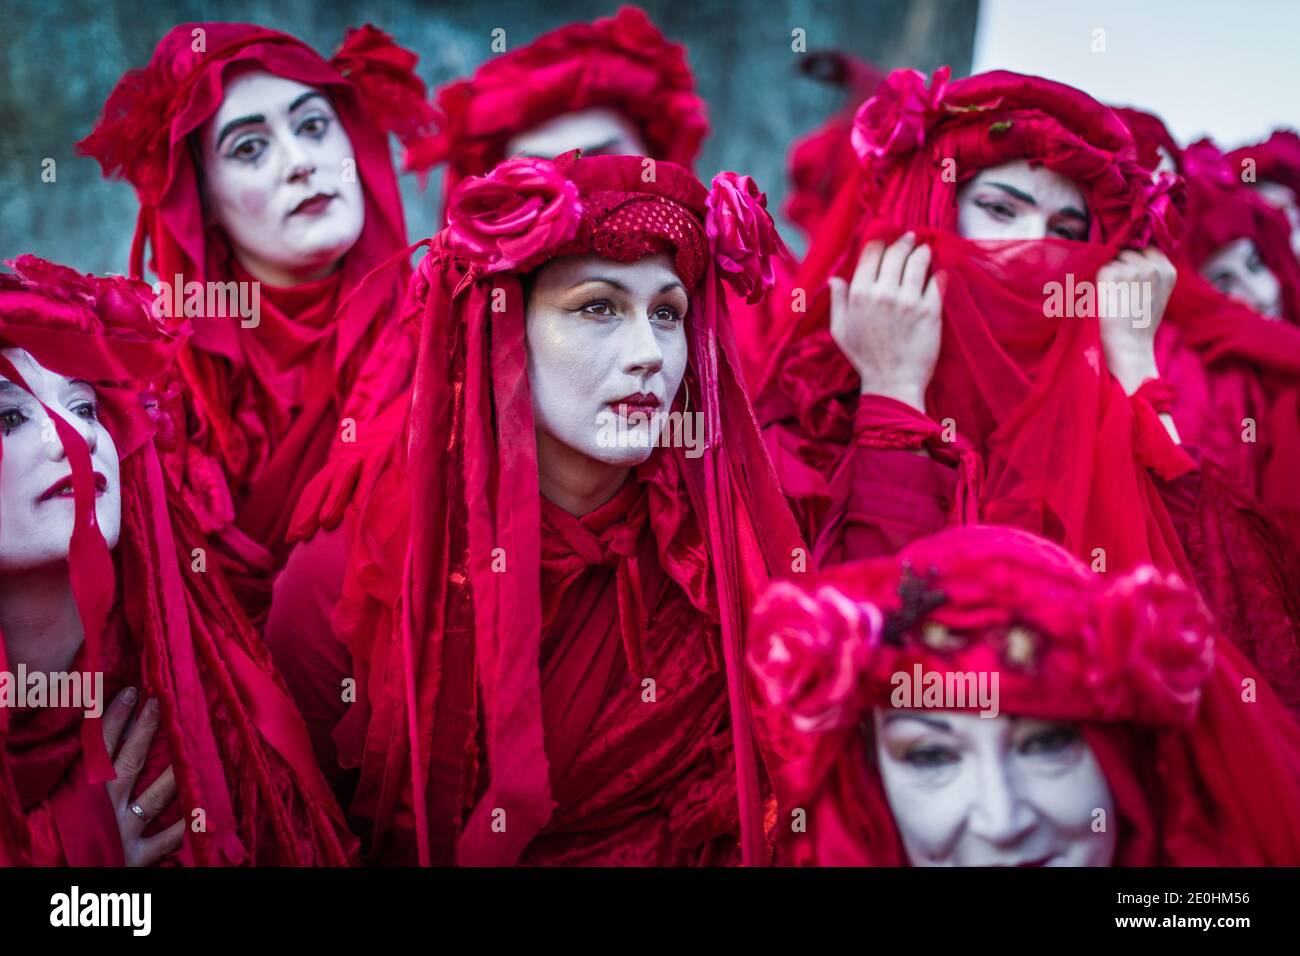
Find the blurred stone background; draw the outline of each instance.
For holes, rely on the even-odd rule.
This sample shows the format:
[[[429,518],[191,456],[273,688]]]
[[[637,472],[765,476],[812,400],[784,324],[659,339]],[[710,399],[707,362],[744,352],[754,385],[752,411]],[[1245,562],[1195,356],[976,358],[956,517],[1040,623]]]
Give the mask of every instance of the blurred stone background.
[[[563,23],[611,15],[618,0],[496,0],[490,3],[437,0],[345,0],[331,3],[191,0],[47,0],[0,0],[0,260],[28,251],[91,272],[125,272],[137,208],[133,191],[126,183],[102,180],[96,162],[75,155],[73,144],[90,130],[110,90],[125,69],[144,65],[163,34],[177,23],[210,20],[256,22],[297,35],[327,56],[338,46],[346,27],[372,22],[420,55],[419,73],[432,88],[468,73],[490,55],[491,30],[504,27],[511,49]],[[769,209],[779,210],[786,191],[785,160],[789,145],[840,106],[840,93],[799,74],[790,31],[804,28],[809,50],[840,48],[887,67],[910,66],[928,71],[947,62],[958,76],[969,72],[979,0],[643,0],[642,5],[669,38],[685,43],[713,124],[697,171],[706,182],[722,168],[751,174],[769,195]],[[411,239],[433,230],[440,188],[436,175],[422,193],[412,176],[402,179]],[[57,162],[57,182],[42,183],[42,159],[49,157]],[[790,224],[777,219],[795,249],[803,248]]]

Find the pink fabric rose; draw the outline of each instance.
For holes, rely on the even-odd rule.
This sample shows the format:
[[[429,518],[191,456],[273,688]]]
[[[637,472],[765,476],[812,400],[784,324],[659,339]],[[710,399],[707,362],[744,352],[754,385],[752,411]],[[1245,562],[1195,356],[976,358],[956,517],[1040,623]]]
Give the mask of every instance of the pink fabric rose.
[[[750,304],[756,304],[775,284],[773,256],[787,252],[766,209],[766,195],[760,192],[752,178],[723,171],[714,178],[708,199],[705,227],[715,262],[724,279]]]
[[[450,198],[447,216],[449,246],[454,252],[477,264],[482,273],[524,270],[538,264],[559,247],[575,237],[583,212],[576,185],[565,177],[552,161],[523,157],[503,162],[484,177],[469,177],[459,184]]]
[[[915,70],[897,70],[891,73],[880,86],[873,97],[864,103],[855,116],[851,133],[852,145],[859,158],[865,161],[903,154],[918,148],[924,143],[927,123],[931,114],[939,110],[951,71],[947,66],[936,69],[927,91],[925,75]]]
[[[821,733],[851,724],[855,716],[851,704],[858,688],[858,678],[880,641],[883,619],[875,604],[851,600],[833,586],[823,586],[811,597],[789,582],[775,582],[756,607],[754,630],[755,640],[749,654],[749,664],[769,704],[788,714],[795,729],[802,733]]]
[[[1159,724],[1191,722],[1199,704],[1202,687],[1214,668],[1214,623],[1200,596],[1173,575],[1166,575],[1147,564],[1126,575],[1109,590],[1102,605],[1101,620],[1104,654],[1122,657],[1133,709],[1139,720]]]

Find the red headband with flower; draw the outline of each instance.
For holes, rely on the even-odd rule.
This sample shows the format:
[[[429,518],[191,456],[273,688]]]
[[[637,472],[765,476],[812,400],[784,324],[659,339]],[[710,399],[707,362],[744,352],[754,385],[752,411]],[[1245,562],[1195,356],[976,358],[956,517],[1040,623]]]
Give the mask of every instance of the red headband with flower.
[[[682,45],[668,41],[640,8],[625,6],[610,18],[567,25],[485,63],[470,79],[457,81],[437,91],[438,132],[413,146],[409,168],[422,169],[449,162],[457,177],[485,174],[504,158],[508,138],[561,114],[596,107],[609,107],[633,120],[643,134],[648,155],[690,168],[708,131],[708,120]]]
[[[916,541],[894,558],[841,565],[805,584],[773,583],[759,603],[751,629],[749,663],[765,698],[802,733],[818,733],[855,725],[869,708],[889,705],[898,672],[999,673],[999,709],[1009,714],[1097,722],[1129,721],[1154,726],[1185,726],[1195,718],[1203,685],[1213,669],[1215,628],[1200,596],[1176,577],[1143,565],[1110,584],[1058,546],[1015,528],[967,525]]]
[[[448,204],[447,248],[468,264],[467,283],[496,272],[527,272],[553,257],[591,252],[618,261],[633,261],[651,253],[672,252],[676,271],[691,289],[700,282],[710,261],[738,295],[756,303],[776,282],[772,259],[783,247],[766,207],[766,199],[749,176],[720,172],[707,192],[692,173],[676,165],[637,157],[622,157],[601,164],[579,164],[577,150],[551,161],[526,157],[503,162],[486,176],[466,178],[456,189]],[[642,183],[656,181],[656,193],[643,192]],[[600,183],[585,181],[599,174]]]
[[[148,66],[128,71],[114,89],[94,130],[77,144],[78,152],[98,160],[107,176],[122,176],[136,188],[145,204],[158,204],[167,189],[181,151],[175,147],[207,117],[193,114],[194,90],[206,83],[221,83],[221,70],[235,60],[259,61],[275,73],[312,85],[348,87],[357,91],[365,114],[382,131],[395,133],[405,144],[427,133],[435,116],[423,83],[413,70],[419,57],[394,43],[389,35],[371,25],[349,30],[337,53],[328,62],[299,39],[277,31],[246,24],[205,23],[177,25],[160,43]]]

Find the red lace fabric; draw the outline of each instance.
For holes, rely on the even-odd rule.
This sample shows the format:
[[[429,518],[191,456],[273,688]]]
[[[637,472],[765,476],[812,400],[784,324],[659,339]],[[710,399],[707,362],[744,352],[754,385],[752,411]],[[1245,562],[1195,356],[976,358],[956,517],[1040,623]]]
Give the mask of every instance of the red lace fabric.
[[[76,663],[91,673],[104,671],[106,695],[130,681],[161,704],[161,725],[140,786],[154,779],[169,763],[176,774],[179,814],[203,810],[206,828],[187,828],[180,863],[204,865],[320,865],[348,863],[356,847],[312,757],[306,731],[266,652],[217,569],[196,573],[192,561],[207,546],[195,519],[164,475],[154,443],[155,431],[166,424],[149,383],[161,378],[184,339],[185,329],[158,326],[151,314],[149,289],[121,278],[97,279],[28,256],[10,262],[17,275],[0,275],[0,345],[25,349],[48,369],[94,383],[99,404],[121,460],[122,531],[112,556],[95,524],[92,467],[86,442],[58,413],[48,410],[71,466],[76,514],[69,554],[70,578],[86,637]],[[121,845],[102,784],[113,776],[98,719],[64,711],[34,714],[12,721],[0,710],[0,844],[0,859],[10,863],[121,863]],[[23,378],[6,358],[0,356],[0,374],[25,389]]]
[[[406,247],[405,225],[387,135],[390,130],[410,140],[432,116],[410,54],[371,26],[350,33],[336,56],[328,62],[294,37],[252,25],[208,23],[178,25],[161,40],[147,68],[126,73],[111,95],[96,129],[78,147],[99,160],[106,175],[124,175],[135,187],[142,206],[130,265],[133,276],[144,276],[146,242],[153,274],[166,283],[250,281],[236,265],[225,236],[205,219],[190,139],[221,106],[224,82],[234,64],[253,67],[327,91],[353,146],[365,199],[365,226],[332,277],[291,289],[262,289],[260,325],[241,329],[236,318],[200,318],[178,362],[178,381],[170,391],[176,439],[165,451],[166,469],[186,494],[249,615],[259,624],[266,613],[270,577],[285,557],[283,537],[296,495],[332,454],[347,452],[341,420],[367,421],[408,386],[413,368],[412,343],[395,319],[408,272],[390,273],[388,283],[359,289],[363,276]],[[194,30],[205,32],[205,49],[194,51]]]

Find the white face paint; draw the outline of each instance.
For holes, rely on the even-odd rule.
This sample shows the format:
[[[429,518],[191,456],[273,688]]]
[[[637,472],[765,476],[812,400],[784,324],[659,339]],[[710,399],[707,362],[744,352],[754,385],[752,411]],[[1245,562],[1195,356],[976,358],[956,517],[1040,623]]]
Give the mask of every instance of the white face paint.
[[[1026,160],[1017,160],[997,166],[985,168],[958,189],[958,231],[961,236],[977,240],[1027,240],[1058,238],[1085,241],[1089,231],[1088,208],[1082,192],[1071,180],[1043,166],[1033,166]]]
[[[1076,725],[1002,715],[989,719],[965,712],[877,708],[874,718],[876,754],[885,792],[912,866],[1110,866],[1114,859],[1116,826],[1112,794],[1095,756]],[[1105,832],[1092,832],[1096,810],[1105,810]]]
[[[333,271],[361,234],[365,216],[364,201],[351,142],[329,99],[318,90],[261,70],[241,74],[227,84],[223,103],[199,137],[205,197],[209,210],[228,235],[238,261],[254,278],[274,286],[292,286],[323,277]]]
[[[610,109],[597,107],[559,115],[509,139],[506,145],[506,157],[524,156],[550,159],[574,149],[581,149],[583,156],[610,155],[645,155],[646,146],[637,128],[621,114]]]
[[[99,419],[94,388],[82,381],[70,379],[42,367],[26,350],[7,348],[2,351],[36,396],[0,376],[0,437],[3,444],[3,458],[0,462],[0,573],[27,570],[67,560],[75,513],[71,487],[71,467],[53,424],[41,406],[41,402],[76,428],[87,442],[95,475],[97,523],[110,549],[116,546],[120,530],[121,508],[118,452],[110,435]]]
[[[1269,205],[1281,210],[1286,214],[1290,228],[1290,245],[1294,254],[1300,257],[1300,201],[1293,190],[1286,186],[1272,181],[1263,180],[1257,183],[1255,190]]]
[[[1249,306],[1262,316],[1276,319],[1281,317],[1282,311],[1281,285],[1273,273],[1263,262],[1252,240],[1243,237],[1221,247],[1201,264],[1200,273],[1216,288],[1228,296]]]
[[[667,253],[623,263],[591,255],[556,258],[537,271],[533,279],[526,320],[530,385],[537,430],[596,462],[626,466],[639,464],[649,458],[685,372],[689,352],[685,329],[688,295]],[[607,439],[613,433],[627,440],[615,445]]]

